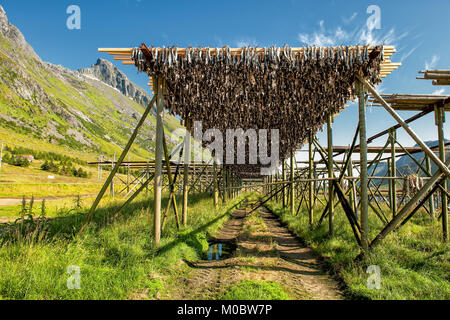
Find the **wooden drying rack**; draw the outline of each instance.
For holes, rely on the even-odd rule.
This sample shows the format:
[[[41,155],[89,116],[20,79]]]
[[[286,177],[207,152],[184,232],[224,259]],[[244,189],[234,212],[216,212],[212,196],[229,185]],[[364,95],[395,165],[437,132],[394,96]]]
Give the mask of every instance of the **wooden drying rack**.
[[[391,61],[390,58],[396,51],[395,46],[382,46],[384,60],[382,61],[381,66],[380,77],[383,78],[387,77],[390,73],[400,67],[402,63],[396,63]],[[122,64],[127,65],[135,65],[135,63],[132,59],[132,55],[134,48],[99,48],[98,51],[107,53],[114,56],[114,60],[122,61]],[[209,52],[213,55],[217,54],[218,50],[224,50],[226,47],[220,48],[199,48],[204,52]],[[231,55],[241,55],[243,48],[229,48]],[[307,47],[301,47],[297,48],[291,48],[292,52],[299,54],[303,53]],[[177,48],[177,54],[181,56],[186,56],[187,48]],[[353,46],[348,48],[355,51],[360,50],[365,47],[363,46],[357,47]],[[260,54],[264,53],[265,48],[256,48],[256,52]],[[149,48],[143,43],[139,50],[149,50]],[[377,48],[374,46],[368,46],[369,54]],[[153,79],[150,77],[148,85],[153,87]],[[324,48],[337,50],[341,47],[326,47]],[[161,52],[166,48],[156,48]],[[284,52],[284,49],[280,47],[280,52]]]

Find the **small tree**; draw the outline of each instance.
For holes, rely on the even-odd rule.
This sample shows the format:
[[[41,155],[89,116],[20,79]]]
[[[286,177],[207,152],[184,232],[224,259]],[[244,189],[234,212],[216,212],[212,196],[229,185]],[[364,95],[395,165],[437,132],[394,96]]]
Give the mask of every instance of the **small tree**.
[[[46,159],[45,162],[41,165],[40,169],[41,167],[41,170],[48,171],[50,170],[50,165],[48,161]]]

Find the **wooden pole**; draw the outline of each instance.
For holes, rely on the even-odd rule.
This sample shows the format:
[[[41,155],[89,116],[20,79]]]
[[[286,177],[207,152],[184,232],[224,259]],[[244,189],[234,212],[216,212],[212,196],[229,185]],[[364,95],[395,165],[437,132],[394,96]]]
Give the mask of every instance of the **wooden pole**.
[[[434,202],[433,195],[432,195],[429,200],[429,204],[430,214],[433,219],[434,219],[435,215],[435,207]],[[426,159],[426,169],[430,174],[431,172],[431,162],[429,157],[425,155]]]
[[[328,176],[330,179],[334,178],[333,161],[333,151],[332,128],[332,115],[330,114],[327,119],[327,132],[328,154]],[[333,219],[334,213],[334,193],[332,181],[328,181],[328,185],[329,211],[328,218],[329,216],[329,236],[333,235],[334,231]]]
[[[101,156],[99,156],[98,159],[99,160],[98,165],[98,180],[100,181],[101,180],[100,175],[100,170]]]
[[[183,185],[183,197],[182,216],[182,220],[183,226],[187,226],[188,199],[189,187],[189,167],[191,152],[190,148],[191,144],[191,137],[190,135],[191,123],[188,117],[185,122],[186,128],[186,132],[184,140],[184,162]]]
[[[162,182],[162,171],[163,137],[163,124],[164,102],[164,81],[162,77],[157,77],[156,81],[157,99],[156,122],[156,135],[155,158],[154,194],[154,242],[155,246],[159,246],[160,242],[161,232],[161,204]]]
[[[147,160],[146,167],[145,171],[146,179],[149,179],[149,173],[150,175],[149,168],[149,163]],[[147,183],[146,189],[146,193],[150,192],[149,191],[148,185]]]
[[[214,197],[213,204],[214,202],[214,207],[217,211],[218,207],[218,189],[217,172],[217,165],[215,160],[213,160],[213,179],[214,193]]]
[[[226,202],[226,198],[225,187],[226,189],[225,180],[225,176],[226,168],[225,164],[222,164],[221,177],[221,189],[222,203],[224,203]]]
[[[169,196],[168,201],[163,217],[162,225],[161,229],[163,230],[168,217],[168,212],[170,208],[170,203],[172,203],[176,220],[177,230],[180,230],[180,226],[179,219],[177,203],[176,202],[175,187],[174,183],[177,182],[173,180],[171,170],[170,161],[170,157],[165,137],[164,130],[163,131],[163,147],[166,169],[167,167],[167,174],[169,190]]]
[[[357,77],[364,85],[369,91],[394,118],[413,139],[423,150],[436,164],[443,173],[450,179],[450,170],[434,153],[417,135],[409,126],[398,114],[378,93],[372,86],[371,84],[361,77],[357,75]]]
[[[110,190],[110,195],[113,199],[114,197],[114,176],[112,180],[111,179]],[[111,164],[111,171],[114,167],[116,153],[114,151],[114,156],[113,160]]]
[[[309,222],[310,226],[312,226],[314,222],[314,183],[312,180],[314,177],[314,169],[313,148],[313,143],[312,132],[310,132],[309,135],[309,179],[312,179],[309,183]]]
[[[108,187],[112,179],[118,170],[128,152],[136,137],[140,129],[151,110],[153,105],[156,102],[156,94],[152,99],[148,105],[136,127],[123,151],[110,174],[109,175],[101,189],[89,211],[82,226],[79,231],[79,235],[83,232],[89,222],[97,207],[100,201]]]
[[[227,202],[230,198],[230,188],[229,190],[230,176],[229,167],[227,166],[225,166],[226,170],[225,171],[225,186],[226,200]]]
[[[3,150],[4,146],[4,142],[2,141],[0,153],[0,172],[1,170],[2,164]]]
[[[395,129],[391,129],[389,139],[390,137],[391,151],[391,177],[396,177],[396,153],[395,149],[396,131]],[[393,179],[389,182],[391,182],[392,202],[391,211],[392,209],[392,215],[394,218],[397,212],[397,196],[396,179]]]
[[[359,110],[360,144],[360,184],[361,222],[361,242],[363,250],[367,252],[369,243],[368,234],[368,181],[367,158],[367,148],[366,125],[366,115],[365,92],[364,88],[363,83],[357,81],[358,93]]]
[[[101,164],[100,167],[100,182],[102,179],[102,174],[103,168],[103,164]],[[99,156],[101,157],[101,162],[103,162],[104,155],[103,157],[103,155]]]
[[[390,179],[388,182],[388,190],[389,202],[389,206],[391,209],[392,211],[393,205],[393,199],[392,186],[392,182]],[[392,168],[391,163],[392,159],[390,158],[389,158],[385,161],[387,161],[387,173],[390,178],[392,175]]]
[[[445,121],[445,112],[443,106],[435,106],[435,113],[436,123],[438,130],[439,155],[441,161],[445,162],[446,158],[445,145],[445,141],[443,125]],[[442,219],[442,223],[443,241],[446,242],[448,241],[448,203],[446,194],[441,190],[441,199],[442,213],[441,215]],[[447,179],[444,179],[441,185],[444,191],[447,191]]]
[[[283,181],[286,181],[286,174],[285,161],[283,158],[282,165],[282,177]],[[282,191],[282,200],[283,208],[287,207],[286,206],[286,193],[285,189],[287,188],[283,188]]]
[[[313,176],[314,180],[313,185],[314,192],[315,194],[317,189],[317,196],[314,197],[313,206],[315,206],[317,199],[320,193],[320,182],[318,186],[318,184],[315,179],[319,178],[318,177],[317,170],[316,172],[317,167],[315,163],[313,165]],[[314,158],[314,153],[313,156]]]
[[[294,166],[295,152],[293,151],[291,151],[290,162],[290,211],[292,215],[295,215],[295,206],[294,195],[295,197],[294,190]]]
[[[413,207],[419,202],[426,193],[430,191],[434,184],[444,175],[442,171],[437,170],[429,180],[425,184],[411,199],[398,213],[383,229],[375,238],[370,245],[371,248],[375,246],[381,242],[387,235],[397,227],[410,212]],[[446,166],[450,165],[450,157],[445,163]]]
[[[126,181],[127,185],[127,195],[129,192],[129,186],[130,180],[129,182],[130,170],[130,165],[128,162],[127,168],[127,183]],[[130,156],[128,156],[128,161],[129,163],[130,161]]]

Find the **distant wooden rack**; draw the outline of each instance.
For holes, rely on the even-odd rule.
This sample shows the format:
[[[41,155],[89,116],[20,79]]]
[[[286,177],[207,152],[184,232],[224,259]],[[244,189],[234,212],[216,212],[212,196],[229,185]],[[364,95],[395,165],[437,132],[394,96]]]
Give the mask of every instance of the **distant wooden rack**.
[[[377,154],[382,153],[391,153],[393,149],[389,148],[391,147],[387,148],[383,146],[368,146],[367,149],[367,153],[373,153]],[[423,152],[423,149],[419,147],[402,147],[396,146],[394,152],[404,154],[406,149],[406,151],[411,154]],[[350,146],[333,146],[333,152],[335,152],[342,153],[347,152],[351,149]],[[431,150],[435,151],[439,151],[439,147],[437,146],[433,146],[435,147],[430,147]],[[360,152],[360,147],[358,146],[354,148],[353,152]],[[328,147],[324,147],[324,151],[328,152]],[[450,150],[450,148],[445,148],[446,152]],[[449,146],[450,143],[445,144]]]
[[[390,95],[381,95],[385,101],[389,103],[395,110],[404,111],[421,111],[428,108],[431,106],[440,104],[444,105],[445,111],[450,111],[450,95],[431,95],[395,94]],[[375,98],[371,97],[369,99],[369,104],[372,104],[374,106],[383,106]]]
[[[433,80],[432,83],[434,85],[450,85],[450,70],[426,70],[424,71],[419,71],[419,73],[425,75],[422,77],[417,77],[417,79],[428,80]]]

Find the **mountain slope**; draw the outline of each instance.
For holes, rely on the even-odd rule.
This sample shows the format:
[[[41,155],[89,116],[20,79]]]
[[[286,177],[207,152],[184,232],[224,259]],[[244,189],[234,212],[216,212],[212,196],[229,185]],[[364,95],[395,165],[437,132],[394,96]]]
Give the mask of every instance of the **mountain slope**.
[[[119,90],[123,94],[131,98],[138,103],[145,106],[150,102],[151,96],[143,89],[139,87],[130,81],[124,73],[120,71],[117,67],[110,62],[106,60],[99,58],[95,64],[91,68],[87,68],[79,69],[78,72],[88,77],[93,77],[91,78],[97,79]]]
[[[144,90],[134,85],[113,65],[107,61],[100,59],[90,68],[74,71],[50,63],[42,62],[17,28],[9,23],[5,12],[0,5],[0,138],[14,145],[28,140],[35,148],[54,148],[77,153],[92,159],[93,154],[111,154],[119,152],[126,143],[150,98]],[[154,146],[154,133],[155,119],[150,115],[139,135],[131,152],[140,158],[152,157]],[[167,133],[179,126],[178,120],[166,114],[165,123]]]

